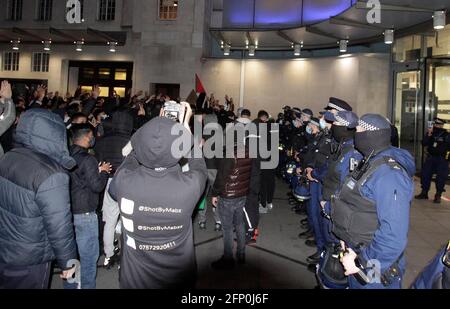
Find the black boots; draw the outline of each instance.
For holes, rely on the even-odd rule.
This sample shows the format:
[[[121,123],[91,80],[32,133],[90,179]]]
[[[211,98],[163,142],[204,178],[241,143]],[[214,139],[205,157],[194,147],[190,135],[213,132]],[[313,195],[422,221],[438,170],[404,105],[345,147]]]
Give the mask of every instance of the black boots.
[[[433,202],[436,204],[440,204],[441,202],[441,197],[442,193],[436,193],[435,197]]]
[[[419,195],[415,196],[415,199],[422,200],[427,200],[428,198],[428,192],[422,191]]]

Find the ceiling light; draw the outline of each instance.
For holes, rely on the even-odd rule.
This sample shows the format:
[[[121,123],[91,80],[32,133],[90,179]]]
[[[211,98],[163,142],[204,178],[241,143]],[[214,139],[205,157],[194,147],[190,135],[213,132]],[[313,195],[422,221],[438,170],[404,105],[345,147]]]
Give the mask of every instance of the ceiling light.
[[[339,43],[339,48],[341,53],[343,53],[347,52],[347,48],[348,42],[347,40],[340,40]]]
[[[47,41],[42,41],[42,42],[44,45],[44,51],[50,51],[51,49],[51,45],[52,41],[50,40],[45,40]]]
[[[224,48],[224,54],[225,56],[229,56],[230,54],[230,45],[226,44]]]
[[[113,53],[117,52],[116,51],[116,48],[118,44],[117,42],[108,42],[109,47],[109,51]]]
[[[435,11],[433,17],[434,29],[439,30],[443,29],[446,25],[446,12],[442,10],[440,11]]]
[[[249,56],[253,56],[251,57],[255,56],[255,47],[254,45],[250,45],[249,48]]]
[[[78,52],[84,51],[83,50],[84,40],[80,41],[75,41],[74,44],[76,45],[76,49],[74,49]]]
[[[15,50],[19,50],[19,44],[21,43],[20,39],[16,40],[13,40],[11,41],[12,45],[12,49]]]
[[[301,54],[301,45],[299,44],[295,44],[294,47],[294,55],[296,56],[300,56]]]
[[[384,33],[385,39],[385,44],[392,44],[394,41],[394,30],[392,29],[387,29],[387,31],[386,29]]]

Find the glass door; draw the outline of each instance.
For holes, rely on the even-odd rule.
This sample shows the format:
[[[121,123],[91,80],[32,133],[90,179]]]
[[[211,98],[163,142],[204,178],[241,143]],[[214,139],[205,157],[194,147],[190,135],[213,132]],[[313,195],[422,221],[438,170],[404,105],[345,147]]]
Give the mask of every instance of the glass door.
[[[427,96],[426,101],[427,103],[425,116],[426,120],[430,121],[437,117],[447,121],[446,129],[450,131],[450,59],[429,59],[427,65],[428,76],[427,87]]]
[[[420,104],[421,86],[421,70],[412,70],[414,71],[395,72],[394,85],[395,83],[394,100],[394,124],[397,128],[399,135],[399,141],[400,147],[410,152],[415,159],[417,168],[420,169],[421,165],[422,148],[421,145],[423,133],[419,133],[421,127],[419,124],[423,122],[422,111],[422,105]]]

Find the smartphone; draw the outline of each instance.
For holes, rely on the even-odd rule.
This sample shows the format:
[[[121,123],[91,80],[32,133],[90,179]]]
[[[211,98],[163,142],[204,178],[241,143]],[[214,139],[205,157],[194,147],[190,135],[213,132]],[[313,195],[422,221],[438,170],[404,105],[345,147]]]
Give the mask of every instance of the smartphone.
[[[432,122],[434,121],[428,121],[428,127],[429,129],[433,128],[434,123]]]

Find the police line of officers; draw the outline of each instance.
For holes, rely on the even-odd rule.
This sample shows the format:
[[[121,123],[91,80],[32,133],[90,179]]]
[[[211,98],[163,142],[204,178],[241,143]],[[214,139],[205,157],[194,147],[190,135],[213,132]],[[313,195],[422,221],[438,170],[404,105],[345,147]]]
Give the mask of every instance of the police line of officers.
[[[301,165],[296,171],[308,179],[310,199],[305,203],[308,217],[308,224],[312,231],[313,239],[307,240],[307,244],[317,246],[317,252],[308,258],[309,269],[315,271],[320,285],[324,288],[350,288],[354,289],[381,288],[401,288],[402,278],[405,272],[405,250],[407,245],[411,202],[414,196],[414,186],[413,177],[416,170],[414,160],[409,152],[392,146],[393,125],[384,117],[377,114],[367,114],[359,118],[345,101],[332,97],[319,118],[314,118],[311,110],[285,107],[284,114],[279,114],[280,140],[286,150],[281,153],[281,166],[293,158]],[[444,168],[441,160],[434,157],[448,151],[447,135],[438,128],[443,126],[438,118],[435,122],[437,130],[428,132],[427,142],[431,163],[427,163],[433,171],[429,172],[425,170],[422,184],[424,192],[418,197],[427,196],[431,175],[437,169],[442,168],[441,175],[448,170],[448,162]],[[440,196],[444,190],[445,180],[441,177],[438,181],[438,192],[434,202],[440,202]]]

